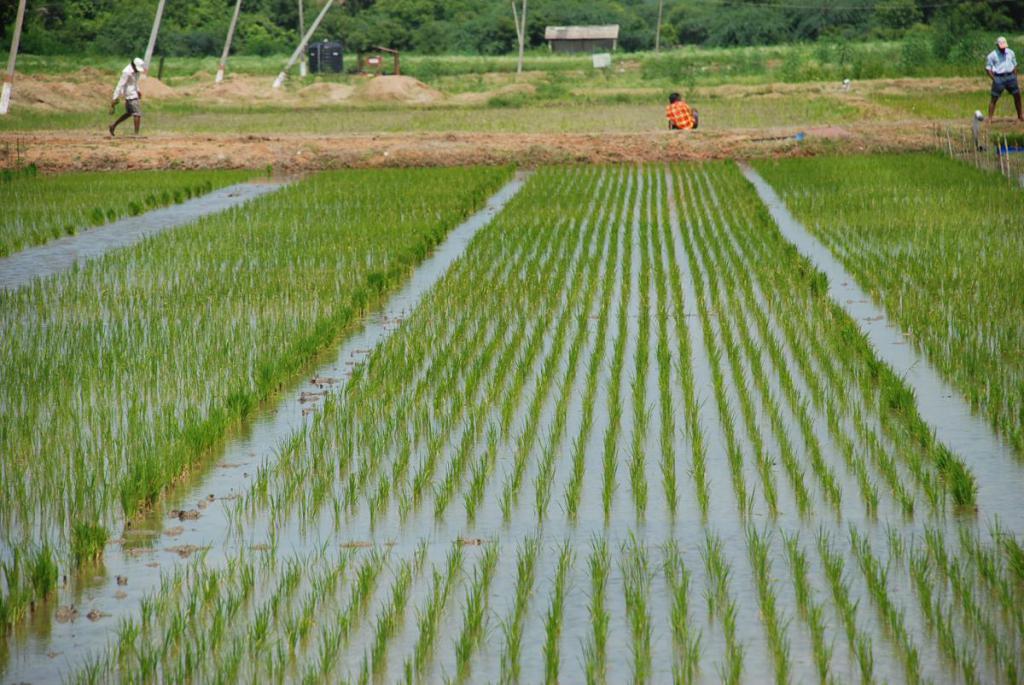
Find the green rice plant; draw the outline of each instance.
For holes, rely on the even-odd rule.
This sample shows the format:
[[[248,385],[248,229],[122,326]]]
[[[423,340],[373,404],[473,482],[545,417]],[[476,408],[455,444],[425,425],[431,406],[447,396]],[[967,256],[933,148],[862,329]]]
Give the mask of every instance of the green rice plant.
[[[762,620],[767,634],[769,647],[775,664],[775,678],[778,683],[788,683],[791,668],[790,661],[790,645],[788,635],[788,620],[781,615],[772,581],[769,553],[770,538],[767,533],[759,533],[752,526],[747,528],[747,546],[756,581]]]
[[[491,544],[485,548],[484,553],[474,573],[473,581],[467,592],[464,608],[463,626],[456,642],[456,670],[458,680],[463,681],[469,676],[470,660],[484,634],[484,620],[490,587],[499,555],[497,545]]]
[[[693,628],[690,623],[689,614],[690,572],[687,570],[676,542],[672,539],[663,550],[664,573],[671,596],[671,619],[674,653],[673,673],[675,682],[683,684],[693,683],[698,675],[701,650],[701,631]]]
[[[519,682],[521,671],[521,649],[524,624],[536,576],[539,541],[536,537],[526,539],[519,548],[517,555],[517,572],[514,602],[510,613],[502,623],[505,644],[501,659],[501,681],[507,683]]]
[[[596,537],[591,544],[592,550],[588,560],[588,565],[590,572],[590,602],[589,611],[591,623],[591,635],[584,647],[585,670],[587,683],[606,683],[608,639],[610,616],[606,603],[606,597],[611,563],[606,539]]]
[[[400,567],[391,590],[391,595],[386,605],[378,616],[370,656],[374,674],[382,674],[386,666],[386,658],[389,642],[400,626],[400,621],[405,609],[414,575],[413,564],[404,562]]]
[[[800,544],[798,535],[783,536],[795,591],[798,612],[807,626],[811,636],[814,658],[820,684],[830,682],[831,659],[833,650],[833,642],[826,639],[823,606],[814,600],[808,577],[809,570],[807,556]]]
[[[547,611],[545,625],[545,641],[543,646],[545,682],[549,684],[557,683],[560,664],[560,643],[562,631],[565,596],[567,589],[568,574],[573,564],[573,553],[569,544],[565,543],[562,547],[558,560],[556,574],[552,590],[550,603]]]
[[[0,220],[0,257],[126,216],[140,214],[144,211],[206,193],[218,188],[245,181],[253,176],[252,171],[133,171],[129,172],[84,172],[55,175],[21,174],[0,184],[0,204],[6,208]],[[159,194],[162,189],[171,195],[165,197]]]
[[[888,587],[888,566],[882,565],[881,561],[875,556],[867,539],[851,527],[850,534],[852,547],[865,579],[870,595],[879,608],[894,637],[904,664],[908,681],[917,683],[921,680],[919,652],[906,626],[903,610],[892,601]]]
[[[620,567],[623,577],[626,611],[632,637],[631,649],[633,658],[633,682],[638,683],[648,682],[651,676],[651,653],[652,631],[650,611],[650,590],[652,575],[646,549],[633,536],[624,544],[620,554]]]

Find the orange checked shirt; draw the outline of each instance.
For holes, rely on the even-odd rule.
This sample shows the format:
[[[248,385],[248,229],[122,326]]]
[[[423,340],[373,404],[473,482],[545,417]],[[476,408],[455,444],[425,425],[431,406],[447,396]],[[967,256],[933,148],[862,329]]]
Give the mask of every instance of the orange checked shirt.
[[[694,128],[694,118],[690,107],[681,100],[667,105],[666,114],[672,128],[686,130]]]

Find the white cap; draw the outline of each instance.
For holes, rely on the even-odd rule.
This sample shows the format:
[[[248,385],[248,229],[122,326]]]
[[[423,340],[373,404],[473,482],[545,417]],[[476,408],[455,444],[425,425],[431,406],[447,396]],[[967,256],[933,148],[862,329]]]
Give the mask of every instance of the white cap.
[[[1008,43],[1006,38],[1002,36],[1001,36],[997,38],[996,43],[998,47],[1003,48],[1007,47]]]
[[[132,60],[132,63],[136,70],[140,72],[145,71],[145,62],[140,58],[137,57]]]

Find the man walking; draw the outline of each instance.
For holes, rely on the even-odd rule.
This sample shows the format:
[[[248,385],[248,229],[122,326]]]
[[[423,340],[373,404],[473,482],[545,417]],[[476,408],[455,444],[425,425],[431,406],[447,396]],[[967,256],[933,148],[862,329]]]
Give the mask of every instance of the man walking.
[[[679,93],[671,93],[669,97],[669,104],[666,109],[666,116],[671,130],[689,130],[697,128],[698,124],[698,120],[696,111],[691,109],[687,103],[683,101]]]
[[[141,104],[141,93],[139,87],[139,82],[146,69],[144,61],[139,58],[135,58],[123,70],[114,92],[110,108],[110,114],[113,115],[119,99],[123,95],[125,99],[125,113],[107,128],[110,134],[114,138],[116,127],[128,118],[133,117],[135,135],[139,133],[142,113]]]
[[[1013,96],[1018,120],[1024,121],[1021,94],[1017,76],[1017,63],[1014,51],[1008,48],[1008,44],[1005,37],[1000,36],[996,42],[997,48],[988,55],[986,65],[986,70],[992,82],[990,106],[988,112],[990,121],[994,116],[996,105],[1003,91],[1007,91]]]

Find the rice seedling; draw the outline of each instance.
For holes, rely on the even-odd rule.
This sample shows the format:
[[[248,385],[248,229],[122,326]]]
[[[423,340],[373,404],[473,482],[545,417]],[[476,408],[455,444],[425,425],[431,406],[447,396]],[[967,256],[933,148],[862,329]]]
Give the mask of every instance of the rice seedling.
[[[598,537],[592,541],[592,550],[588,560],[591,582],[589,611],[591,622],[591,635],[584,647],[585,669],[587,683],[606,683],[608,636],[610,618],[606,603],[606,598],[610,569],[610,556],[606,540]]]
[[[775,666],[775,679],[777,683],[785,683],[789,681],[791,669],[790,658],[790,645],[788,635],[788,620],[781,615],[772,581],[768,546],[770,542],[767,533],[759,533],[752,527],[747,528],[747,542],[748,552],[754,572],[763,623],[767,634],[769,647]]]
[[[796,535],[783,536],[795,591],[797,608],[811,635],[814,659],[818,674],[819,682],[824,684],[830,682],[831,661],[834,643],[826,637],[823,606],[814,600],[808,578],[808,559]]]
[[[457,680],[463,681],[470,676],[470,660],[484,635],[484,619],[489,596],[490,587],[499,555],[497,546],[492,544],[487,546],[474,574],[472,582],[467,592],[463,613],[463,625],[455,645]]]
[[[254,174],[249,171],[133,171],[129,172],[92,172],[51,175],[24,173],[0,181],[0,203],[5,209],[0,222],[0,258],[20,250],[127,216],[183,201],[251,178]]]
[[[689,612],[690,573],[686,568],[677,544],[674,540],[668,543],[663,550],[664,563],[664,573],[671,595],[671,618],[674,652],[676,656],[673,666],[674,680],[683,685],[694,682],[698,674],[701,651],[701,632],[690,625]]]
[[[516,567],[517,571],[514,602],[510,614],[504,619],[502,626],[504,637],[504,651],[501,658],[501,681],[507,683],[515,683],[520,681],[523,628],[536,577],[539,542],[537,538],[528,538],[523,542],[518,551]]]
[[[562,547],[557,564],[557,568],[551,595],[551,600],[546,614],[545,627],[545,641],[543,646],[545,681],[548,685],[558,682],[561,656],[560,644],[563,625],[564,606],[567,587],[568,574],[573,564],[573,552],[569,544],[565,543]]]
[[[652,575],[646,549],[632,536],[629,541],[624,543],[620,555],[620,567],[623,577],[626,610],[632,636],[631,648],[633,659],[632,681],[636,683],[648,682],[651,676],[651,651],[652,631],[650,611],[650,590]]]

